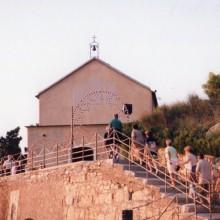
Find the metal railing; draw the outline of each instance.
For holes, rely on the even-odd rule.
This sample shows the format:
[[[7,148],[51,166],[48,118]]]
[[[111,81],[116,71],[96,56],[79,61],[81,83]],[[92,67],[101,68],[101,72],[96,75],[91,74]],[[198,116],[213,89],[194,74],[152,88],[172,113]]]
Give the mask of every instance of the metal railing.
[[[166,213],[170,206],[175,202],[177,202],[176,199],[177,201],[177,197],[174,197],[168,204],[164,209],[160,215],[158,216],[157,220],[160,220],[162,216]]]
[[[197,206],[198,204],[205,208],[209,211],[211,217],[212,210],[213,206],[212,202],[213,194],[212,188],[212,184],[208,182],[208,189],[197,183],[190,180],[185,176],[182,175],[177,172],[175,174],[175,180],[176,186],[172,185],[170,179],[170,175],[168,171],[167,166],[163,164],[149,154],[145,155],[143,152],[139,151],[140,159],[139,163],[131,159],[130,155],[132,144],[125,143],[129,140],[129,143],[133,143],[132,142],[131,138],[126,135],[118,131],[114,133],[113,139],[117,140],[113,143],[119,146],[120,150],[120,156],[125,158],[129,163],[129,171],[131,168],[131,163],[136,165],[140,167],[146,171],[146,177],[149,173],[152,175],[163,182],[164,182],[165,192],[166,194],[167,190],[168,185],[173,188],[177,191],[185,195],[185,201],[187,204],[189,199],[192,199],[195,207],[195,212],[197,212]],[[193,188],[195,192],[193,196],[190,196],[189,193],[190,187],[194,187]],[[144,144],[139,143],[137,144],[143,148],[145,148]],[[140,161],[145,162],[146,165],[141,165]],[[126,158],[125,154],[129,155]]]
[[[130,171],[133,165],[140,167],[146,172],[146,178],[149,173],[164,183],[165,193],[167,192],[168,186],[185,195],[185,201],[187,204],[189,199],[192,199],[195,206],[195,212],[198,204],[207,209],[212,214],[212,189],[210,183],[208,189],[190,180],[185,176],[175,173],[175,187],[171,182],[167,167],[148,152],[139,151],[139,162],[131,158],[132,141],[130,137],[118,131],[114,131],[112,137],[105,139],[101,136],[97,134],[95,136],[95,140],[89,143],[85,143],[84,137],[82,142],[83,143],[73,147],[62,148],[64,147],[57,145],[54,151],[47,153],[44,148],[41,154],[36,154],[32,151],[26,156],[28,157],[23,159],[17,155],[13,155],[15,160],[11,159],[3,163],[0,168],[0,175],[5,176],[18,173],[40,169],[83,160],[95,160],[108,158],[108,157],[112,151],[114,157],[118,155],[127,161]],[[194,188],[195,192],[194,196],[189,196],[189,191],[191,186]],[[144,144],[138,143],[141,148],[145,148]],[[106,141],[111,142],[106,147]],[[114,158],[113,162],[117,162]]]
[[[162,218],[161,217],[166,213],[169,212],[174,211],[177,216],[179,216],[179,212],[180,212],[178,208],[177,204],[175,205],[177,198],[176,197],[172,198],[168,204],[162,211],[162,213],[159,208],[159,213],[155,214],[150,215],[152,216],[144,217],[140,217],[140,215],[139,214],[139,219],[143,220],[154,219],[158,220]],[[168,198],[164,197],[161,197],[159,198],[155,200],[155,199],[151,201],[144,204],[143,204],[136,206],[135,206],[130,209],[134,210],[132,211],[137,210],[139,213],[141,208],[145,208],[158,202],[162,202],[160,201]],[[171,205],[173,205],[174,203],[174,207],[171,207]],[[176,209],[178,209],[178,214],[176,210]],[[149,215],[148,212],[147,214]],[[175,212],[174,210],[175,208]]]
[[[1,159],[0,168],[0,176],[5,176],[41,169],[73,162],[81,161],[86,160],[84,161],[97,160],[99,156],[101,158],[106,156],[106,148],[104,144],[103,139],[100,139],[97,134],[94,141],[89,143],[85,143],[84,138],[82,143],[73,147],[64,147],[61,145],[56,145],[56,148],[53,148],[53,151],[47,153],[44,145],[41,150],[39,154],[35,153],[34,151],[30,151],[27,155],[18,154],[10,155]]]

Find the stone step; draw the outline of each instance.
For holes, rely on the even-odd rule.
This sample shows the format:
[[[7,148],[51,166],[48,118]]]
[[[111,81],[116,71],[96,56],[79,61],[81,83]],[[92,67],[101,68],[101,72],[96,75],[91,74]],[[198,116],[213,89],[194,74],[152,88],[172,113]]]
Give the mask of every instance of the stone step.
[[[176,201],[180,208],[181,213],[180,214],[180,219],[194,219],[193,214],[194,216],[195,210],[195,206],[193,202],[193,199],[189,197],[187,199],[186,197],[184,193],[185,193],[185,187],[181,185],[177,184],[177,189],[167,184],[167,188],[165,191],[165,185],[163,181],[159,179],[159,177],[163,178],[164,174],[161,173],[164,172],[164,168],[160,168],[159,172],[157,174],[153,172],[152,174],[143,167],[137,164],[131,163],[129,164],[128,160],[118,160],[117,164],[122,166],[125,171],[126,172],[130,172],[129,171],[134,174],[135,178],[140,181],[142,181],[146,184],[155,186],[159,188],[163,196],[167,197],[177,197],[177,201]],[[206,208],[197,205],[197,211],[199,218],[197,219],[202,220],[210,220],[209,216],[208,211]],[[220,214],[213,214],[212,216],[212,220],[220,220]],[[167,180],[170,181],[168,176]],[[220,207],[219,210],[217,211],[220,211]],[[215,211],[217,210],[212,210]],[[186,217],[188,216],[189,218]]]
[[[193,202],[191,203],[181,205],[181,212],[195,212],[195,211],[200,214],[210,214],[209,211],[210,213],[209,209],[201,205],[198,205],[197,203],[196,208],[195,210],[195,205]],[[214,213],[218,214],[219,218],[220,216],[220,207],[216,206],[212,208],[212,213]]]
[[[160,186],[164,185],[164,182],[161,180],[157,178],[148,178],[150,177],[146,178],[146,183],[152,185],[156,186]]]
[[[158,171],[157,174],[154,170],[153,172],[148,171],[144,170],[146,171],[134,171],[136,175],[145,177],[154,178],[161,179],[159,178],[164,179],[163,175],[161,175]]]
[[[176,195],[177,199],[177,203],[181,205],[189,203],[193,203],[193,199],[192,198],[188,196],[187,198],[186,195],[182,193],[177,193]]]
[[[144,176],[143,177],[147,175],[142,174],[144,173],[146,174],[148,171],[148,176],[152,177],[156,177],[157,179],[157,175],[158,176],[162,178],[164,178],[164,176],[165,176],[163,171],[154,169],[150,172],[151,171],[146,170],[146,168],[139,165],[133,164],[123,164],[124,170],[130,170],[136,172],[134,173],[138,172],[139,174],[136,175]],[[142,171],[143,173],[139,172]]]
[[[180,213],[179,218],[177,219],[182,220],[195,220],[193,219],[202,220],[220,220],[220,214],[218,213],[212,213],[211,217],[209,213],[198,213],[196,217],[196,214],[193,212],[188,212],[190,213],[184,212],[184,213]]]
[[[187,212],[185,213],[179,213],[178,219],[181,220],[192,220],[196,219],[195,217],[195,213],[190,213],[192,212],[188,213]],[[198,220],[206,220],[202,218],[197,218],[197,219]]]
[[[123,164],[123,166],[125,170],[138,171],[146,171],[145,168],[142,167],[134,164],[131,164],[129,167],[129,164]]]
[[[170,197],[174,198],[175,197],[177,198],[176,201],[179,205],[187,204],[189,203],[193,203],[193,199],[192,198],[188,196],[188,198],[186,198],[185,194],[181,193],[178,193],[174,192],[172,193],[164,193],[163,196],[166,197]]]
[[[113,159],[114,163],[123,164],[121,165],[125,164],[129,164],[129,161],[126,159],[121,159],[117,160]]]
[[[163,185],[159,186],[160,188],[160,192],[165,193],[178,193],[185,192],[185,188],[183,186],[179,185],[175,187],[175,188],[167,184],[167,185],[166,187],[164,183]]]
[[[141,177],[145,179],[146,178],[153,178],[157,179],[154,175],[146,171],[140,171],[142,170],[138,171],[133,171],[136,177]]]
[[[197,216],[199,219],[208,220],[220,220],[220,213],[213,213],[215,212],[211,213],[211,216],[210,213],[198,213]]]

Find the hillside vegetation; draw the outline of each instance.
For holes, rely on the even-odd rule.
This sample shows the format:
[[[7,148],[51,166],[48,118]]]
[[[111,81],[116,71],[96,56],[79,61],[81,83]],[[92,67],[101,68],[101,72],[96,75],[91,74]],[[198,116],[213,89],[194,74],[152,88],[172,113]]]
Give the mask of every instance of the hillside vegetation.
[[[211,154],[216,156],[220,156],[220,131],[215,133],[208,132],[209,128],[216,124],[216,123],[220,122],[220,74],[210,73],[207,83],[203,85],[204,90],[209,98],[205,100],[196,95],[190,95],[186,101],[179,102],[169,105],[163,105],[157,108],[152,115],[143,117],[141,121],[137,122],[140,126],[142,130],[151,130],[156,138],[160,146],[164,146],[165,139],[169,137],[173,140],[173,145],[182,153],[184,146],[188,145],[192,146],[196,153],[202,152],[207,154]],[[128,135],[131,131],[132,123],[124,125],[124,130]]]

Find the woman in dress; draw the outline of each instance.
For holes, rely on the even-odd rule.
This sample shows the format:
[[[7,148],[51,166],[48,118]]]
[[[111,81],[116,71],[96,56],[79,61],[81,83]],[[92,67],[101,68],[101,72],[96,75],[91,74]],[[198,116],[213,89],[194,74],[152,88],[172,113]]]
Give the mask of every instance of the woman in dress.
[[[190,146],[186,146],[184,149],[184,162],[181,164],[184,165],[186,172],[186,176],[190,181],[195,182],[196,180],[196,173],[195,175],[196,170],[197,160],[196,156],[192,153],[192,147]]]

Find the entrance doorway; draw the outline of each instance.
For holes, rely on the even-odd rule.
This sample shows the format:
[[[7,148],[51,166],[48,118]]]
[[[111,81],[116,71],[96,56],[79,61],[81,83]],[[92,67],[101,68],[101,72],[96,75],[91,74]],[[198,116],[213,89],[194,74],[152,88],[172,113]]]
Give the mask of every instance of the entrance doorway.
[[[78,148],[73,148],[72,151],[72,162],[83,161],[93,161],[94,159],[94,152],[92,148],[86,147],[76,147]]]

